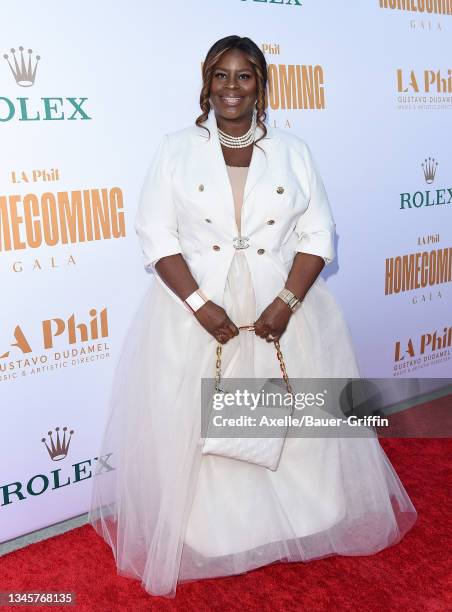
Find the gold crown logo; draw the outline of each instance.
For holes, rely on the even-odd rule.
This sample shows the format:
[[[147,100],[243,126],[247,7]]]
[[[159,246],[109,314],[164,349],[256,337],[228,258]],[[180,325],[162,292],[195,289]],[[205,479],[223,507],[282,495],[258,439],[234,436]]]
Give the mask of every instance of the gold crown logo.
[[[434,158],[425,159],[425,163],[421,163],[423,170],[425,179],[428,184],[433,183],[435,176],[438,163]]]
[[[24,49],[21,45],[19,48],[20,54],[20,60],[19,62],[16,56],[16,50],[13,48],[10,50],[12,54],[12,64],[8,55],[9,54],[4,54],[4,58],[7,62],[18,85],[25,87],[29,87],[33,85],[35,80],[37,67],[38,63],[41,58],[38,54],[33,65],[32,62],[32,49],[28,49],[28,63],[24,56]]]
[[[71,438],[74,431],[70,429],[68,439],[66,439],[66,433],[68,428],[64,426],[63,431],[64,433],[62,439],[60,437],[60,427],[55,427],[56,435],[56,441],[55,443],[52,435],[52,431],[49,431],[48,434],[50,441],[50,448],[45,438],[40,439],[45,445],[50,456],[52,460],[57,461],[64,459],[67,456],[69,448]]]

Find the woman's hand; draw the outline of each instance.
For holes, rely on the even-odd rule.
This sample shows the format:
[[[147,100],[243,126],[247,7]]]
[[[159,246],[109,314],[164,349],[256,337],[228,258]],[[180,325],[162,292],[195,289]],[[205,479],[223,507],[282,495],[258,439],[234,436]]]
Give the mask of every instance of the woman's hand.
[[[209,300],[199,308],[194,314],[198,321],[219,343],[224,344],[230,340],[233,337],[239,334],[239,329],[229,318],[225,310],[221,307],[210,300]]]
[[[284,332],[292,315],[290,307],[277,297],[273,301],[270,305],[265,308],[255,323],[255,334],[263,338],[268,342],[272,342],[276,339],[279,339]]]

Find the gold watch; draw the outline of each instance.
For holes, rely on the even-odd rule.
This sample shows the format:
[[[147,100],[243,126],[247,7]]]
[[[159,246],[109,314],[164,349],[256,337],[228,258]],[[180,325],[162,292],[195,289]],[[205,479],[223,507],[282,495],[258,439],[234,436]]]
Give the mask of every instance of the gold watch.
[[[287,288],[284,288],[279,292],[277,297],[281,298],[289,307],[293,313],[300,306],[301,300],[296,296]]]

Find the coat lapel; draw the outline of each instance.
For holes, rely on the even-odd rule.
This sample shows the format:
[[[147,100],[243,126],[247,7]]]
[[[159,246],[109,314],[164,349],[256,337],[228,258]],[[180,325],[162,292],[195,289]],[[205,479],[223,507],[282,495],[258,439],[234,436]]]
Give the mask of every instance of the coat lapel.
[[[199,133],[202,138],[202,148],[205,154],[203,165],[216,193],[219,197],[224,208],[224,215],[230,224],[233,235],[237,235],[233,194],[221,146],[218,135],[216,117],[212,108],[204,124],[209,130],[211,135],[209,140],[207,132],[203,128],[199,128]],[[253,189],[268,167],[268,152],[267,140],[271,138],[271,128],[267,127],[268,132],[266,137],[257,144],[260,148],[254,146],[245,184],[242,212],[242,234],[246,226],[246,218],[251,214],[249,200]],[[262,131],[258,125],[256,129],[257,139],[262,135]],[[262,149],[267,153],[266,157]]]

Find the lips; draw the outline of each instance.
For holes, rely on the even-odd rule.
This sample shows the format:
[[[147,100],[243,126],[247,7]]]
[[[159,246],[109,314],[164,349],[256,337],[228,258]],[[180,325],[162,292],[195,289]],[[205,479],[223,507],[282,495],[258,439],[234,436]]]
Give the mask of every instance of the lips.
[[[221,98],[224,103],[229,106],[236,106],[241,103],[242,97],[224,96],[223,96]]]

